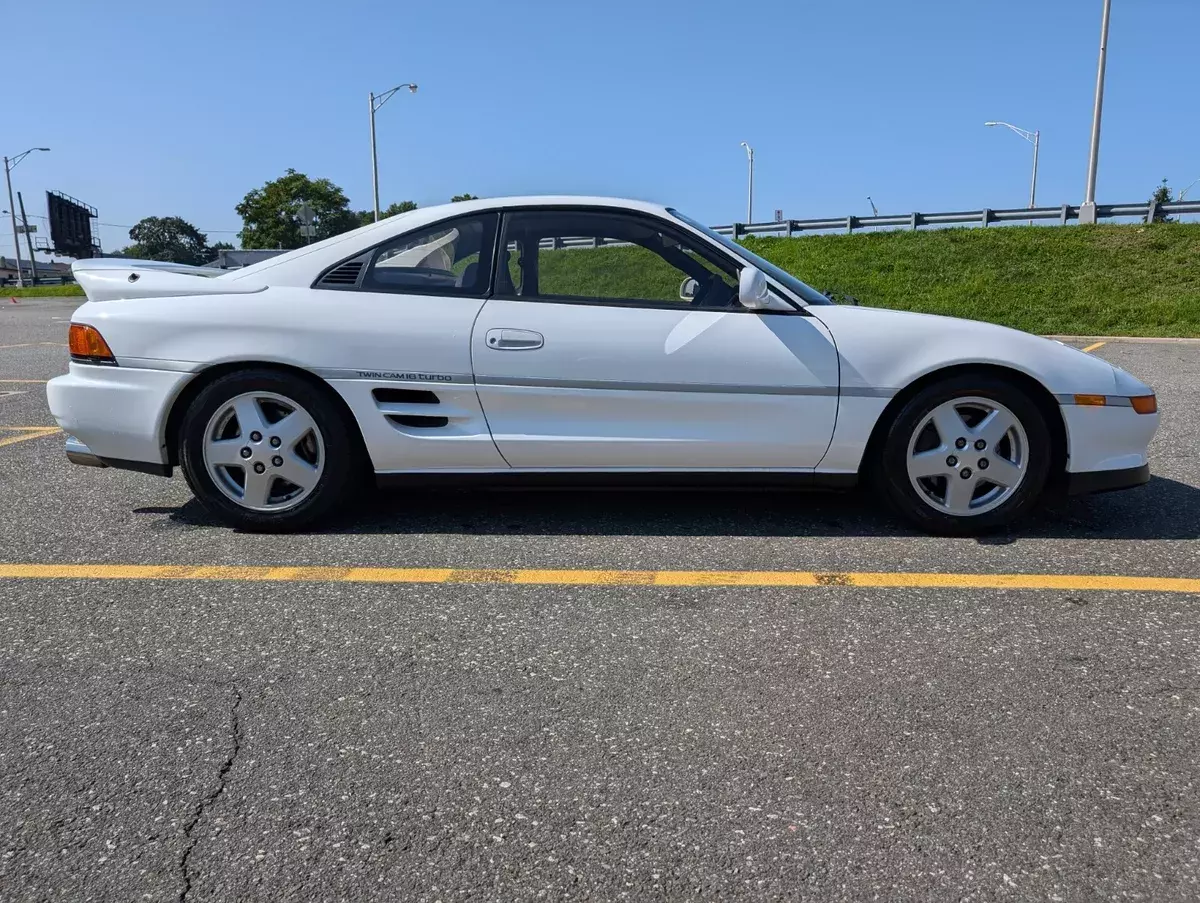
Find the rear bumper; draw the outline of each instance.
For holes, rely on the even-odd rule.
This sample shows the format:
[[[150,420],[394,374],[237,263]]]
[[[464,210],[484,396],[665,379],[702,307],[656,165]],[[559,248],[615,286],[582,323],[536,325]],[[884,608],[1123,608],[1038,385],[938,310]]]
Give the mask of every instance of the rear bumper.
[[[1071,473],[1067,473],[1067,494],[1076,495],[1111,491],[1135,487],[1146,484],[1150,478],[1150,469],[1148,463],[1137,467],[1109,470]]]
[[[166,466],[165,421],[172,402],[193,374],[181,372],[93,365],[71,362],[69,373],[49,381],[47,397],[51,413],[64,431],[77,442],[68,446],[68,458],[82,464],[94,458],[104,462],[122,462],[155,466],[156,472]]]

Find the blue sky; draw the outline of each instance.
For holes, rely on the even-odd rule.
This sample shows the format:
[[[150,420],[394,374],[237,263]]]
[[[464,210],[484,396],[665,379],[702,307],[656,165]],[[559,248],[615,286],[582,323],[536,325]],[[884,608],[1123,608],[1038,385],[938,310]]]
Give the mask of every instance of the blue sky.
[[[795,218],[869,213],[868,194],[884,213],[1025,205],[1032,149],[1016,135],[981,124],[999,118],[1042,133],[1039,203],[1079,203],[1084,190],[1101,2],[1097,0],[772,0],[739,3],[704,0],[460,0],[446,3],[267,0],[189,4],[132,0],[63,0],[50,6],[8,2],[1,14],[9,85],[0,152],[11,155],[33,145],[50,145],[52,153],[31,155],[13,174],[31,212],[44,214],[44,190],[58,189],[98,207],[101,223],[131,224],[146,215],[181,215],[219,240],[241,225],[232,208],[248,190],[293,168],[340,184],[358,209],[371,205],[367,93],[416,80],[420,93],[397,95],[378,115],[381,199],[434,204],[465,191],[484,196],[551,192],[612,194],[668,202],[713,223],[744,218],[746,162],[741,140],[756,148],[756,219],[768,219],[776,207]],[[1177,190],[1200,175],[1200,128],[1194,60],[1180,50],[1200,39],[1198,0],[1114,0],[1098,199],[1102,202],[1144,200],[1164,175]],[[128,243],[127,230],[106,225],[100,234],[108,250]],[[12,254],[7,221],[0,228],[5,254]]]

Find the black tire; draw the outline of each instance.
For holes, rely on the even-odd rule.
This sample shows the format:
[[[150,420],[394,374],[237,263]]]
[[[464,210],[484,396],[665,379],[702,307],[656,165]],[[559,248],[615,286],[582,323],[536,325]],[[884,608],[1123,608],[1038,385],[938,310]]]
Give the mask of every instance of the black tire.
[[[898,512],[925,531],[940,535],[977,535],[1008,526],[1029,512],[1039,502],[1047,481],[1053,456],[1052,438],[1044,416],[1036,403],[1019,387],[995,375],[962,373],[929,385],[920,391],[901,408],[887,428],[872,470],[873,483]],[[948,401],[972,396],[995,401],[1007,408],[1019,420],[1028,441],[1025,475],[1014,492],[998,506],[977,515],[956,516],[938,509],[913,486],[908,469],[909,444],[916,430],[934,409]]]
[[[361,456],[353,439],[357,434],[357,425],[349,422],[326,390],[302,378],[272,370],[257,369],[233,373],[219,378],[200,391],[185,413],[180,429],[179,446],[180,465],[191,490],[204,507],[230,526],[253,532],[290,532],[306,528],[331,514],[338,506],[353,496],[360,485]],[[292,507],[273,511],[260,511],[244,507],[226,495],[215,483],[205,464],[204,452],[205,432],[210,420],[219,409],[237,396],[251,392],[269,392],[291,400],[308,412],[319,431],[324,450],[324,463],[319,477],[308,495]]]

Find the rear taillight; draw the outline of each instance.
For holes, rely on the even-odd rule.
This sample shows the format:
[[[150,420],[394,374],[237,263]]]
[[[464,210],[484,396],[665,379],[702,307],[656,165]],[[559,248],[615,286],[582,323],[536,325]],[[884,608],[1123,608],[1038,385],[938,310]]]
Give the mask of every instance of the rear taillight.
[[[116,365],[116,360],[105,340],[95,328],[87,324],[71,323],[69,331],[69,347],[71,359],[75,361],[99,364],[105,364]]]

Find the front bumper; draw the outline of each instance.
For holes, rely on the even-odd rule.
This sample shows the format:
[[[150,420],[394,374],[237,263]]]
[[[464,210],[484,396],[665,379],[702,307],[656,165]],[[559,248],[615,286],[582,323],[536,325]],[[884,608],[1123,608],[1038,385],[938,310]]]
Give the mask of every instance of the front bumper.
[[[1067,473],[1067,494],[1077,495],[1112,491],[1135,487],[1146,484],[1150,478],[1150,468],[1148,463],[1140,466],[1113,470]]]

